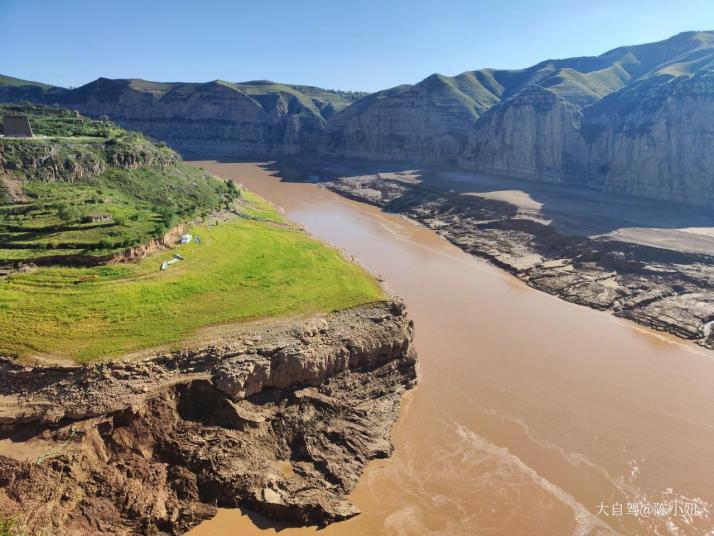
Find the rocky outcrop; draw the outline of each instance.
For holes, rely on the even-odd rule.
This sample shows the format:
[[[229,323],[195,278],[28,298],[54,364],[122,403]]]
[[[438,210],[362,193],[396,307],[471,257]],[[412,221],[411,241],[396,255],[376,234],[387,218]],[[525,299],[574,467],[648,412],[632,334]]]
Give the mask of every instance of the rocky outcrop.
[[[24,443],[19,452],[0,445],[0,514],[13,518],[30,534],[127,534],[180,534],[215,513],[216,506],[247,507],[296,524],[324,524],[360,513],[347,499],[368,460],[391,454],[390,427],[397,417],[401,394],[415,384],[415,356],[411,345],[412,327],[401,302],[385,302],[360,307],[317,318],[228,329],[211,345],[201,344],[194,349],[95,365],[59,367],[28,367],[6,359],[1,368],[1,438]]]
[[[480,113],[499,100],[477,80],[468,76],[451,78],[440,75],[433,75],[414,86],[402,86],[366,97],[331,118],[319,147],[320,153],[373,160],[407,160],[415,162],[455,162],[465,148],[469,133]]]
[[[70,145],[52,139],[37,141],[3,140],[0,154],[0,171],[48,182],[72,182],[85,180],[103,172],[111,167],[125,169],[135,169],[146,167],[162,170],[180,163],[179,155],[165,147],[161,147],[128,138],[126,139],[113,139],[102,142],[82,144],[78,143]]]
[[[714,184],[709,152],[713,140],[710,125],[714,108],[712,77],[714,62],[714,32],[688,32],[659,43],[617,49],[600,56],[601,65],[589,65],[580,74],[577,67],[559,68],[548,78],[538,80],[491,109],[475,123],[466,149],[459,161],[463,167],[501,175],[585,186],[606,191],[712,207]]]
[[[529,86],[512,98],[490,110],[475,125],[460,161],[464,167],[475,167],[484,172],[552,182],[564,182],[569,180],[577,161],[577,138],[582,114],[576,106],[549,90],[538,86]]]
[[[714,70],[690,76],[658,76],[611,96],[587,110],[583,128],[595,133],[595,140],[586,140],[584,155],[588,155],[587,174],[607,191],[714,206],[714,184],[712,177],[711,147],[714,143]]]
[[[571,302],[609,312],[654,329],[667,332],[714,349],[714,292],[714,255],[661,248],[615,240],[605,236],[593,237],[570,235],[561,232],[543,215],[533,211],[525,213],[509,202],[453,192],[447,187],[425,186],[394,173],[337,177],[326,181],[322,185],[345,196],[379,206],[387,211],[402,214],[427,226],[468,253],[482,258],[508,271],[531,286]]]
[[[712,207],[714,187],[709,150],[714,140],[710,123],[714,117],[714,71],[708,71],[689,76],[656,75],[631,85],[581,109],[544,88],[530,87],[507,101],[494,107],[476,123],[467,147],[460,160],[461,166],[489,173],[536,180],[580,185],[611,192]]]

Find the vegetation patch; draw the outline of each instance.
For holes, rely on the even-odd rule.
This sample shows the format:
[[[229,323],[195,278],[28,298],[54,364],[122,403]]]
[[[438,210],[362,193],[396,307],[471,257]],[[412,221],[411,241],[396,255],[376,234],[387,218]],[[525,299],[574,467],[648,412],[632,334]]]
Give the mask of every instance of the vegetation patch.
[[[16,523],[11,519],[7,519],[0,517],[0,536],[23,536],[23,534],[17,527]]]
[[[0,113],[26,112],[38,137],[25,139],[0,139],[0,173],[3,179],[0,183],[0,266],[31,262],[44,263],[83,259],[85,265],[161,237],[174,225],[228,206],[240,196],[232,182],[220,180],[207,173],[182,163],[178,155],[168,148],[154,143],[140,134],[128,132],[106,121],[91,121],[70,111],[43,106],[0,105]]]
[[[0,332],[10,335],[0,338],[0,355],[26,356],[39,355],[73,359],[79,362],[87,362],[136,350],[178,342],[205,327],[278,315],[296,315],[337,310],[382,299],[383,294],[375,280],[360,267],[345,260],[339,252],[311,238],[300,229],[267,221],[234,218],[223,223],[196,225],[188,231],[201,240],[147,256],[136,264],[120,264],[89,268],[67,267],[42,268],[29,273],[14,273],[0,281]],[[185,259],[161,272],[160,265],[177,253]]]
[[[345,260],[339,253],[285,222],[281,214],[261,197],[184,163],[172,150],[104,121],[88,121],[72,112],[46,107],[23,107],[30,119],[37,138],[0,140],[0,314],[0,354],[21,357],[44,356],[87,362],[147,348],[178,344],[204,327],[271,316],[333,311],[384,298],[378,283],[361,268]],[[113,255],[162,237],[177,224],[183,224],[192,238],[170,250],[160,249],[132,264],[106,264]]]

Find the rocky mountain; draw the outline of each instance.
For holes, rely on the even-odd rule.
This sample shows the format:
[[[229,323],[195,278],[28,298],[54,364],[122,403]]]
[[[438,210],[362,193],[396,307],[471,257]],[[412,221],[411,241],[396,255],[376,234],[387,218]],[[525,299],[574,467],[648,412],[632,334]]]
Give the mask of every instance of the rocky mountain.
[[[714,176],[710,171],[709,149],[714,140],[710,126],[714,107],[711,79],[714,62],[714,32],[688,32],[658,43],[616,49],[596,58],[582,58],[541,64],[532,80],[490,109],[475,123],[466,148],[458,160],[462,166],[482,171],[531,179],[578,184],[609,191],[700,204],[711,204],[714,199]]]
[[[643,45],[620,47],[598,56],[545,61],[524,70],[483,69],[451,77],[435,74],[416,84],[400,86],[369,95],[339,92],[267,82],[190,84],[101,79],[71,91],[7,78],[0,81],[0,100],[33,100],[73,107],[90,116],[107,115],[124,127],[140,130],[170,144],[188,156],[267,156],[306,153],[376,160],[403,160],[421,164],[454,164],[488,173],[582,186],[609,191],[696,204],[712,204],[714,197],[714,166],[710,156],[714,133],[710,126],[714,117],[714,32],[685,32],[663,41]]]
[[[61,94],[67,91],[63,88],[42,83],[20,79],[8,76],[0,75],[0,102],[17,102],[21,101],[40,102],[51,99],[56,94]]]
[[[714,140],[711,125],[714,118],[714,32],[686,32],[661,42],[615,49],[600,56],[546,61],[527,69],[512,71],[486,69],[449,77],[434,75],[413,86],[403,86],[368,96],[333,116],[317,150],[325,154],[372,159],[400,159],[423,163],[457,163],[463,167],[494,174],[551,182],[574,184],[615,192],[710,206],[714,200],[714,177],[710,152]]]
[[[420,162],[441,161],[454,161],[463,152],[473,126],[481,114],[499,102],[498,87],[483,73],[466,73],[454,78],[436,74],[413,86],[401,86],[374,94],[362,99],[333,116],[317,150],[323,153],[357,158],[410,160]]]
[[[69,90],[33,83],[22,84],[19,79],[10,79],[13,83],[7,84],[0,80],[0,101],[27,101],[50,103],[72,108],[92,117],[107,116],[124,128],[140,131],[154,138],[167,142],[186,156],[201,156],[230,157],[252,155],[295,154],[315,147],[329,117],[363,95],[359,93],[333,91],[307,86],[292,86],[265,81],[257,81],[238,84],[218,80],[206,83],[163,83],[132,79],[99,79],[81,87]]]

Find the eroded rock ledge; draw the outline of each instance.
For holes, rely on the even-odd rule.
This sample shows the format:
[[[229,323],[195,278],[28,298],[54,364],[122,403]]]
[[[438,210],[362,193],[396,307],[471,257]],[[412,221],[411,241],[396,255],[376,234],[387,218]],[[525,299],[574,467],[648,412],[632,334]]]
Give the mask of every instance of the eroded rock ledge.
[[[531,286],[571,302],[610,312],[654,329],[667,332],[710,348],[714,346],[714,255],[682,252],[612,240],[562,234],[545,220],[531,214],[521,214],[515,206],[507,202],[424,187],[400,178],[397,173],[335,178],[321,184],[347,197],[372,204],[391,212],[402,214],[427,226],[468,253],[481,257],[510,272]]]
[[[416,383],[415,356],[411,343],[413,327],[401,302],[393,301],[363,306],[317,318],[249,326],[224,332],[215,344],[191,350],[96,365],[69,367],[22,367],[8,359],[1,365],[0,514],[14,518],[31,534],[91,533],[96,534],[180,534],[214,514],[217,506],[250,508],[298,524],[328,524],[360,513],[346,498],[369,460],[391,455],[390,429],[398,414],[402,394]]]

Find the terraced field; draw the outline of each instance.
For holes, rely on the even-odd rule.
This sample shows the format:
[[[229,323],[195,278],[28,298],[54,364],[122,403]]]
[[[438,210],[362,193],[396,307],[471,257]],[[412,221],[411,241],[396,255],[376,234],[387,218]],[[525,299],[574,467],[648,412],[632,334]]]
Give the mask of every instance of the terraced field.
[[[163,237],[167,231],[179,222],[202,216],[213,210],[226,207],[239,195],[233,184],[184,164],[178,155],[163,144],[156,143],[140,134],[122,129],[108,121],[88,119],[72,111],[48,106],[0,104],[0,115],[23,115],[28,116],[35,138],[0,137],[0,266],[21,263],[53,264],[71,259],[73,263],[94,264],[126,249]]]
[[[111,168],[80,182],[29,180],[22,182],[24,201],[0,204],[0,265],[17,262],[53,263],[59,258],[70,256],[82,256],[74,261],[86,264],[162,236],[180,220],[207,213],[212,208],[223,206],[236,196],[237,192],[225,183],[189,166],[181,165],[165,171],[150,169],[123,169]]]

